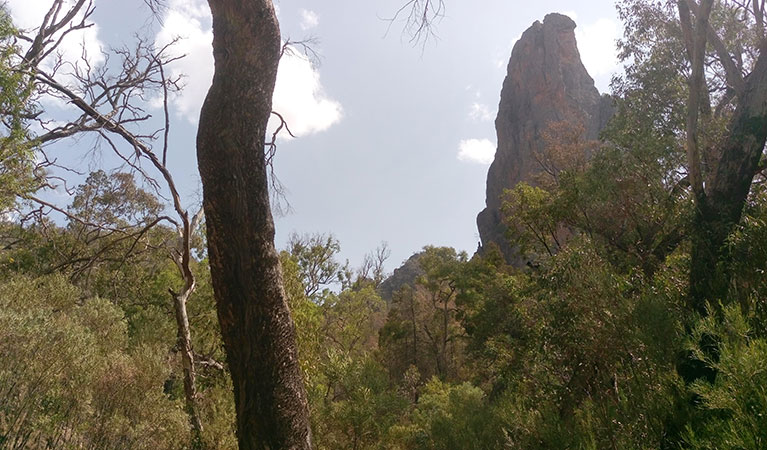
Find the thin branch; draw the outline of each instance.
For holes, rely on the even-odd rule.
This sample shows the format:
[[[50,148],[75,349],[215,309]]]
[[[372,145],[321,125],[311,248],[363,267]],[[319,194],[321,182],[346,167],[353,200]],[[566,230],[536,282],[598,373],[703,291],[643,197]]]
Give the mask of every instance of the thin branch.
[[[203,367],[217,369],[215,370],[224,371],[224,365],[216,360],[209,356],[202,355],[195,352],[194,357],[195,363]]]
[[[310,36],[298,41],[294,41],[289,38],[286,38],[281,48],[280,55],[280,60],[284,55],[295,56],[299,52],[296,50],[300,49],[300,54],[308,60],[313,66],[318,66],[321,60],[320,55],[313,48],[319,44],[318,37]]]
[[[408,0],[404,5],[399,8],[391,18],[386,19],[389,23],[386,33],[387,35],[391,27],[395,22],[404,17],[405,19],[404,31],[410,35],[410,42],[414,45],[423,44],[424,46],[430,37],[437,37],[433,27],[438,22],[444,17],[445,7],[444,0]]]
[[[169,111],[168,104],[168,89],[165,77],[164,70],[164,64],[159,64],[159,70],[161,77],[161,83],[163,90],[163,108],[165,124],[164,131],[163,142],[162,161],[162,165],[166,167],[168,146],[168,141],[170,125]]]

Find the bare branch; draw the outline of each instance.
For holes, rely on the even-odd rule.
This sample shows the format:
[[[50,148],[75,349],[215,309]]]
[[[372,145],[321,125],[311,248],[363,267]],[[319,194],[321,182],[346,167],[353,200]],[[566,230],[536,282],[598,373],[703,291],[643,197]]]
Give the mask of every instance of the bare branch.
[[[294,41],[287,37],[283,43],[280,53],[280,59],[286,55],[291,56],[295,56],[299,54],[310,62],[314,66],[318,66],[321,60],[319,53],[314,49],[319,43],[319,39],[314,36],[310,36],[298,41]]]
[[[167,162],[168,140],[170,126],[170,122],[168,103],[168,89],[165,77],[163,64],[159,64],[159,69],[161,77],[163,92],[163,108],[165,123],[163,140],[162,163],[165,167]]]
[[[436,37],[434,29],[434,25],[440,21],[444,16],[445,6],[444,0],[408,0],[403,6],[399,8],[391,18],[385,19],[390,22],[387,33],[395,22],[403,18],[405,19],[404,31],[410,35],[410,42],[415,45],[421,44],[425,45],[429,38]]]
[[[292,209],[285,195],[285,188],[276,175],[274,168],[273,159],[276,154],[277,148],[277,138],[283,129],[293,138],[297,137],[292,132],[283,116],[279,113],[275,111],[270,112],[277,117],[281,121],[273,133],[270,141],[265,144],[265,163],[268,170],[268,176],[270,184],[270,189],[272,197],[272,205],[278,215],[283,215],[287,213]]]
[[[30,66],[34,67],[56,48],[60,43],[63,36],[77,29],[81,29],[91,26],[86,24],[87,19],[93,12],[93,5],[92,0],[89,0],[85,12],[83,19],[77,23],[72,22],[86,4],[86,0],[78,0],[60,20],[56,20],[64,4],[64,0],[55,0],[45,16],[31,45],[24,57],[24,59]],[[61,36],[55,41],[50,40],[54,35],[65,28],[67,28]],[[50,47],[46,51],[46,46]],[[54,42],[54,45],[49,45]]]
[[[224,365],[216,360],[209,356],[201,355],[197,353],[194,353],[194,357],[195,363],[203,367],[215,369],[219,371],[224,371]]]
[[[166,10],[167,6],[165,0],[143,0],[155,17],[161,17],[162,13]]]

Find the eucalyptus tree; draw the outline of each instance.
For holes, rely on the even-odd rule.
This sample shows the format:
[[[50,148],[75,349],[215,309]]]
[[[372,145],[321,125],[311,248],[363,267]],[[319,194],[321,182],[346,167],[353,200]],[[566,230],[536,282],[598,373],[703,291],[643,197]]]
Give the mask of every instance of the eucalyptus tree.
[[[685,158],[685,175],[679,182],[689,187],[695,207],[691,233],[690,308],[706,315],[706,302],[725,301],[731,276],[727,244],[728,236],[739,223],[754,180],[764,168],[762,159],[767,135],[767,37],[765,30],[764,2],[757,0],[732,1],[728,0],[671,0],[663,2],[647,2],[643,0],[625,0],[618,4],[619,12],[626,25],[624,36],[619,42],[623,59],[629,63],[626,76],[617,84],[619,92],[635,91],[642,86],[651,89],[643,98],[656,106],[654,126],[663,125],[666,133],[677,138]]]

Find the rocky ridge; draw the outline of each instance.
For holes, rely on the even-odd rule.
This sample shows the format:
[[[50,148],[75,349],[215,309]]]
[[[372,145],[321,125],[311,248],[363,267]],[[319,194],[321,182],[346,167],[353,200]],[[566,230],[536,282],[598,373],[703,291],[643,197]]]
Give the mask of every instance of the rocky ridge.
[[[535,185],[535,176],[542,170],[534,155],[543,150],[542,132],[553,122],[571,121],[585,129],[585,139],[596,139],[613,113],[612,99],[599,93],[581,61],[574,32],[576,25],[569,17],[555,13],[546,15],[542,23],[537,21],[525,31],[514,47],[507,68],[507,74],[503,84],[498,114],[495,122],[498,145],[494,160],[489,169],[486,190],[486,208],[476,217],[481,241],[480,252],[492,242],[498,245],[508,262],[515,265],[525,264],[518,253],[505,239],[506,228],[501,219],[501,196],[505,190],[522,181]]]

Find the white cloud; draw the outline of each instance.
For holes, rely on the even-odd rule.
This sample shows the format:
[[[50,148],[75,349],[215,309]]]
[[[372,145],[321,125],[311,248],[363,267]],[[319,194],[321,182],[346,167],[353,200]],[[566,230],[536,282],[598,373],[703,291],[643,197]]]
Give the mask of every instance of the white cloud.
[[[169,9],[178,12],[187,16],[199,19],[207,19],[210,15],[210,8],[206,1],[200,0],[171,0]]]
[[[186,56],[171,65],[171,74],[175,76],[183,75],[185,87],[179,95],[172,99],[172,105],[176,113],[195,124],[198,119],[201,107],[213,77],[212,32],[210,26],[209,11],[203,0],[175,0],[170,5],[169,12],[164,19],[163,27],[155,39],[161,45],[170,42],[177,37],[182,38],[174,45],[172,53]],[[318,71],[309,60],[300,55],[298,48],[291,52],[286,52],[280,62],[273,99],[273,109],[283,115],[295,137],[323,131],[339,121],[342,115],[342,107],[338,102],[327,97],[320,82],[320,76]],[[277,124],[272,122],[272,130]]]
[[[488,139],[466,139],[459,142],[459,152],[457,156],[458,160],[466,162],[476,163],[486,165],[492,163],[496,151],[496,147],[494,143]]]
[[[487,105],[476,102],[474,102],[470,108],[469,116],[472,120],[485,122],[493,120],[493,113]]]
[[[470,84],[465,87],[465,90],[477,99],[479,99],[482,95],[481,91],[479,89],[475,89],[475,87],[471,84]]]
[[[593,23],[576,28],[575,33],[579,51],[584,65],[591,76],[596,77],[610,74],[617,69],[619,64],[617,54],[616,40],[620,37],[620,28],[617,22],[606,18],[602,18]]]
[[[273,110],[281,114],[288,124],[292,133],[296,136],[305,135],[323,131],[341,120],[342,114],[342,108],[340,103],[327,97],[320,82],[320,74],[308,59],[302,56],[296,48],[291,52],[286,52],[280,62],[273,98]],[[273,121],[272,125],[277,126]]]
[[[87,28],[71,32],[66,35],[58,46],[57,51],[47,57],[41,64],[42,70],[51,71],[59,54],[63,61],[75,65],[79,68],[83,68],[81,60],[84,50],[89,64],[94,67],[104,62],[105,58],[102,52],[102,44],[98,37],[99,27],[93,22],[91,26]],[[15,26],[30,36],[34,37],[48,11],[48,7],[42,6],[40,1],[20,0],[7,0],[7,6]],[[75,0],[65,0],[62,10],[67,11],[75,4]],[[81,21],[86,9],[82,8],[79,14],[75,17],[73,21]],[[61,31],[52,37],[54,41],[64,33]],[[24,43],[23,47],[28,46],[28,43]],[[70,68],[63,71],[71,71]]]
[[[184,57],[172,63],[170,67],[170,73],[172,77],[182,76],[184,89],[171,99],[171,104],[177,114],[185,118],[192,123],[196,123],[203,101],[212,81],[214,68],[213,64],[212,45],[213,34],[209,24],[209,11],[203,10],[204,2],[191,0],[176,0],[171,4],[168,12],[163,20],[163,26],[156,38],[157,47],[171,43],[175,39],[179,39],[169,50],[173,56],[185,55]]]
[[[301,17],[300,28],[305,31],[317,27],[319,24],[319,16],[313,11],[301,8],[299,12]]]

